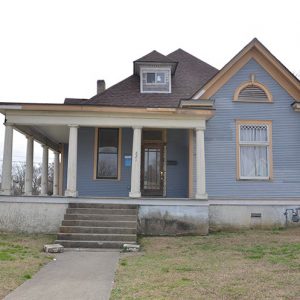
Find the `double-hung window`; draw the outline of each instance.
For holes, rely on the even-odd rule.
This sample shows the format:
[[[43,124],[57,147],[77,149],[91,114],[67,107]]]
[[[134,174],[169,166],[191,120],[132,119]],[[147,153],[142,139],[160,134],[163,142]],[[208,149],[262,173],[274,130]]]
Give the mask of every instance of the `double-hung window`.
[[[96,175],[96,179],[118,179],[119,171],[120,165],[119,167],[120,159],[120,133],[118,128],[99,128],[97,131],[97,158]]]
[[[267,180],[271,178],[272,162],[272,158],[271,139],[272,125],[271,121],[237,121],[237,149],[238,159],[237,163],[238,167],[238,179],[258,179]]]

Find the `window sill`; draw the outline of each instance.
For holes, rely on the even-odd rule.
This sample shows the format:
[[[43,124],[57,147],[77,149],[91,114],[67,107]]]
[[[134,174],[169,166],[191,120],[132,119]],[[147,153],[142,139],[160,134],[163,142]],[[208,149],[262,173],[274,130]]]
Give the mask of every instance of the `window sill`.
[[[93,181],[120,181],[120,178],[95,178],[94,176]]]
[[[273,180],[269,177],[243,177],[241,178],[237,178],[238,181],[269,181]]]

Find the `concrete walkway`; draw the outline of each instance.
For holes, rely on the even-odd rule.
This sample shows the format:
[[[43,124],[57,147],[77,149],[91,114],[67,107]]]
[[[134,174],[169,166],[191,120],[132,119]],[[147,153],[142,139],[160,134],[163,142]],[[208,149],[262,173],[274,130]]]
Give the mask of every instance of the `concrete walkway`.
[[[51,262],[44,267],[31,279],[25,282],[10,294],[3,299],[8,300],[51,300],[55,299],[62,300],[104,300],[109,299],[114,278],[114,274],[116,269],[119,257],[119,252],[114,251],[98,252],[68,252],[56,255],[56,260]]]

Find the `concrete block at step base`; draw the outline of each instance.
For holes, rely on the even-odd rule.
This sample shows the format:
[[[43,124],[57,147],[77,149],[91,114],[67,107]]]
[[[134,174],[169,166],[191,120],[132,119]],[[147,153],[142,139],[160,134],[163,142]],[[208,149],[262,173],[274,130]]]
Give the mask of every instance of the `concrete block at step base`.
[[[64,247],[62,245],[58,244],[45,244],[43,250],[44,248],[44,252],[49,253],[60,253],[64,252]]]
[[[134,244],[124,244],[123,247],[123,251],[126,252],[138,252],[140,249],[140,245]]]

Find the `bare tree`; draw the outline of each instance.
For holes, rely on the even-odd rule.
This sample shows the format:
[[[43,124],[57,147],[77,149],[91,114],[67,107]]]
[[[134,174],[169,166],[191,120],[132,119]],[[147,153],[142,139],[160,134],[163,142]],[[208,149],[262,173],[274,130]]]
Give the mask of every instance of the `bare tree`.
[[[21,195],[24,193],[25,181],[25,164],[23,163],[15,163],[12,168],[12,175],[13,191],[13,195]]]
[[[52,195],[53,193],[53,183],[54,179],[53,181],[54,173],[54,163],[50,163],[48,166],[48,195]]]
[[[33,181],[32,194],[35,195],[39,195],[41,191],[41,164],[35,164],[33,168]]]
[[[12,169],[12,182],[13,184],[12,189],[13,195],[20,195],[24,194],[25,184],[25,178],[26,164],[21,162],[13,164]],[[41,191],[41,176],[42,170],[40,162],[39,164],[34,164],[33,169],[32,192],[33,195],[39,195]],[[48,167],[48,195],[52,195],[53,187],[53,185],[54,163],[50,163]]]

